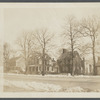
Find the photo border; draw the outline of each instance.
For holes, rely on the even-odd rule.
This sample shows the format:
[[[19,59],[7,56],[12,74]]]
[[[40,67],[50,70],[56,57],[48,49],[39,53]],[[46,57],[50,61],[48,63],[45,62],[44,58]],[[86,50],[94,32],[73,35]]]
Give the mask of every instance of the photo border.
[[[95,3],[95,2],[100,2],[100,0],[0,0],[0,3],[16,3],[17,2],[17,3],[38,3],[39,2],[39,3],[51,3],[52,2],[52,3],[63,3],[64,1],[65,3],[76,3],[77,2],[77,3],[85,3],[85,2],[90,2],[93,3],[94,2]],[[92,100],[99,100],[99,99],[97,99],[99,97],[100,98],[100,93],[97,93],[99,95],[93,96],[92,94],[88,97],[88,96],[86,96],[86,94],[83,95],[80,97],[77,98],[77,93],[72,93],[72,94],[70,93],[71,95],[74,95],[74,97],[71,97],[68,95],[68,98],[67,98],[68,100],[74,100],[72,98],[76,98],[76,100],[79,99],[79,100],[91,100],[92,99]],[[48,99],[48,100],[55,100],[55,99],[57,100],[57,99],[60,98],[60,100],[66,100],[64,98],[66,98],[66,97],[63,96],[63,97],[61,96],[61,97],[56,98],[54,97],[54,98],[50,99],[51,97],[48,98],[48,97],[47,98],[44,96],[43,97],[39,97],[40,98],[36,97],[34,99],[38,98],[37,100],[43,99],[44,100],[46,99],[47,100]],[[0,99],[3,100],[5,98],[6,99],[6,98],[9,98],[9,100],[12,98],[15,98],[15,96],[13,97],[11,95],[13,95],[13,93],[11,95],[8,96],[6,96],[8,93],[4,93],[4,94],[2,94],[2,96],[0,95]],[[18,94],[16,93],[16,98],[19,98],[20,99],[23,98],[24,96],[21,96],[21,93],[18,93]],[[51,95],[53,97],[52,93],[51,94],[48,93],[49,96]],[[29,100],[29,98],[27,98],[28,96],[24,97],[27,98],[26,100]],[[30,97],[32,94],[30,94]],[[18,97],[20,96],[21,98]],[[12,99],[15,100],[15,99]],[[83,98],[82,97],[83,96]],[[84,97],[86,97],[84,98]],[[95,98],[93,99],[93,98]],[[79,93],[78,93],[79,94]],[[83,94],[83,93],[82,93]],[[91,97],[91,98],[90,98]],[[31,99],[30,100],[31,100]]]

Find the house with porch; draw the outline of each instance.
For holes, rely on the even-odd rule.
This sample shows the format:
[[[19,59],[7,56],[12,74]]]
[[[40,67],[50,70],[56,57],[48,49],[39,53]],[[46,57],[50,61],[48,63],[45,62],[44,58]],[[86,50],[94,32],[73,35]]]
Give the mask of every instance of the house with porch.
[[[55,67],[54,63],[55,63],[54,59],[53,59],[47,54],[45,54],[45,58],[44,61],[45,65],[43,69],[42,59],[43,61],[42,56],[42,54],[40,53],[35,54],[37,53],[33,54],[29,59],[28,68],[28,73],[31,74],[41,74],[44,68],[45,74],[52,73],[52,72],[57,73],[58,69],[57,71],[58,67],[57,66]]]

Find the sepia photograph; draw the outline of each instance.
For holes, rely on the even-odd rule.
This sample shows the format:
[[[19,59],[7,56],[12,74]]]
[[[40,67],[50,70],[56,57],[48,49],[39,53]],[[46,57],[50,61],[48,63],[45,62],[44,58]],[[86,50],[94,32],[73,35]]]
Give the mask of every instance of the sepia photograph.
[[[0,29],[1,34],[0,39],[0,77],[3,76],[0,80],[2,85],[2,93],[21,93],[36,93],[63,93],[67,95],[67,93],[81,93],[100,93],[100,9],[100,3],[33,3],[29,4],[25,3],[19,4],[12,3],[8,4],[1,4],[0,13],[0,22],[1,20]]]

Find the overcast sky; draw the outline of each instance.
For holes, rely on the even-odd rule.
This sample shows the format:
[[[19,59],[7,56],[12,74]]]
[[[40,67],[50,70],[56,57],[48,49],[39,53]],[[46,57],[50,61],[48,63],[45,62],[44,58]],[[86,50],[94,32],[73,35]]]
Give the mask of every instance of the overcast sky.
[[[95,4],[87,5],[87,6],[84,4],[73,4],[73,6],[69,4],[64,5],[64,7],[62,3],[62,7],[60,6],[54,7],[58,4],[49,5],[49,7],[42,5],[41,6],[41,7],[32,5],[33,8],[28,7],[26,9],[25,7],[21,8],[19,6],[16,8],[12,7],[4,8],[4,37],[5,41],[10,42],[12,44],[14,44],[14,42],[20,35],[22,33],[25,31],[29,31],[40,28],[46,28],[51,32],[55,33],[55,42],[59,48],[60,46],[61,48],[62,41],[63,41],[60,35],[63,30],[63,26],[65,22],[64,21],[65,16],[73,15],[76,16],[77,19],[81,19],[82,17],[93,16],[91,15],[99,16],[100,14],[100,2],[99,4]],[[55,50],[54,53],[56,52]]]

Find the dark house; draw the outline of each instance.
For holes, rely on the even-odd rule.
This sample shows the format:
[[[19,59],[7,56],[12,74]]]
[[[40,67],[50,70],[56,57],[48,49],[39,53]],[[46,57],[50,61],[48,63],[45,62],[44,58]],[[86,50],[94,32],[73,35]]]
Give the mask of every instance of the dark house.
[[[60,73],[68,73],[72,74],[72,62],[71,55],[71,51],[69,51],[65,49],[63,49],[63,51],[61,55],[58,59],[57,61],[59,66],[59,69]],[[78,52],[76,51],[74,51],[73,57],[74,55],[73,62],[73,66],[74,74],[79,75],[80,74],[84,74],[85,67],[84,64],[84,59],[82,60]]]

